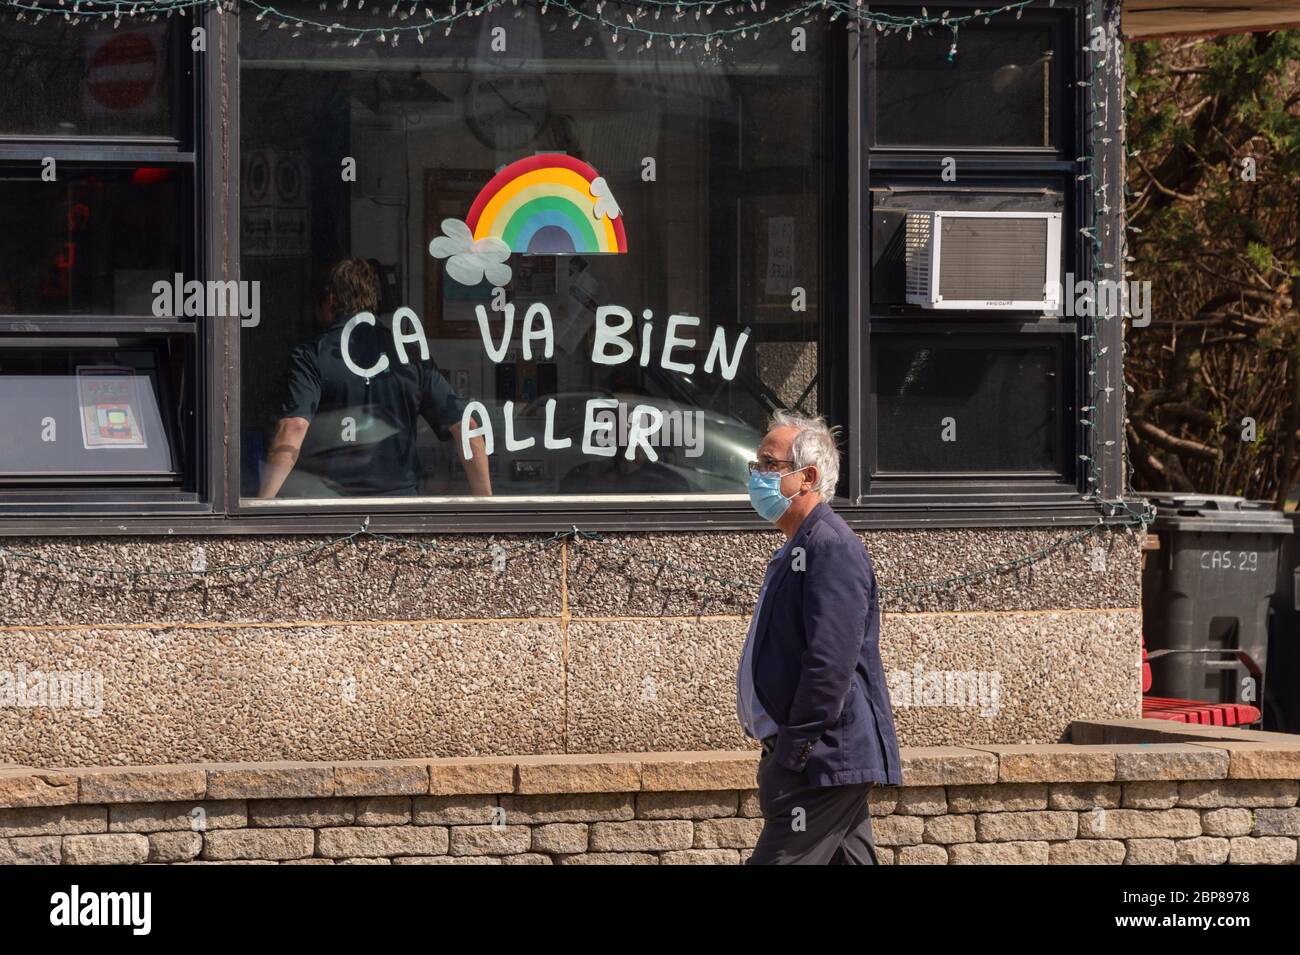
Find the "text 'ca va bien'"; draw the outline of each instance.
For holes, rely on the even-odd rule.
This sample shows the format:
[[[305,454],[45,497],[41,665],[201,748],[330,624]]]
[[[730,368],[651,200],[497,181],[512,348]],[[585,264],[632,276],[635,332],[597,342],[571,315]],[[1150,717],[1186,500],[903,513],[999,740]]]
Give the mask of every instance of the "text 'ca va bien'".
[[[689,376],[697,371],[695,363],[674,359],[676,349],[694,350],[698,340],[687,333],[701,325],[700,317],[681,314],[669,315],[659,346],[654,345],[653,312],[644,309],[639,336],[634,333],[635,318],[629,309],[614,304],[597,307],[591,360],[594,364],[612,366],[636,360],[640,367],[649,367],[657,347],[659,368]],[[523,359],[531,361],[536,344],[543,359],[554,357],[554,324],[548,307],[540,302],[529,305],[520,324]],[[586,402],[582,447],[583,454],[612,457],[618,452],[615,441],[596,441],[596,435],[614,429],[612,417],[598,412],[619,407],[615,398],[591,398]],[[630,413],[626,457],[631,460],[640,446],[652,462],[658,457],[649,439],[663,426],[664,413],[653,405],[637,404]],[[420,318],[410,307],[396,309],[392,322],[393,349],[403,364],[410,362],[407,345],[418,345],[420,360],[429,361],[430,351]],[[709,374],[716,368],[725,380],[734,380],[750,330],[742,330],[729,353],[724,327],[716,327],[702,369]],[[478,400],[467,402],[461,424],[462,456],[472,458],[471,438],[483,437],[486,454],[494,453],[495,433],[485,405]],[[514,335],[516,304],[508,303],[503,307],[504,324],[499,343],[493,339],[486,307],[476,306],[477,321],[486,354],[495,365],[504,360]],[[350,335],[359,324],[376,325],[374,313],[364,311],[350,318],[342,330],[341,347],[344,364],[355,374],[368,379],[383,373],[391,362],[385,353],[372,365],[364,368],[356,364],[349,353]],[[505,448],[511,452],[533,447],[537,438],[517,439],[514,432],[513,401],[503,402]],[[551,451],[571,446],[572,438],[557,438],[554,433],[556,399],[546,400],[543,447]]]

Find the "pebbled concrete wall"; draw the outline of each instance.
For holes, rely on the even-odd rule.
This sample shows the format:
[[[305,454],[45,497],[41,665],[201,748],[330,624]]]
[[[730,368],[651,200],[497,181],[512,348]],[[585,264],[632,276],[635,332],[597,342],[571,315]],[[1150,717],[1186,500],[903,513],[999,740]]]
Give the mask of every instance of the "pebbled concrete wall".
[[[5,541],[0,567],[0,761],[42,766],[151,764],[196,761],[356,759],[723,749],[750,747],[734,719],[735,670],[757,587],[779,533],[604,534],[601,541],[550,540],[547,535],[420,537],[418,548],[372,538],[329,548],[327,538],[47,538]],[[902,746],[1057,742],[1071,720],[1137,717],[1140,713],[1140,540],[1125,531],[1051,550],[1078,529],[876,531],[862,535],[875,561],[883,595],[882,657],[898,692],[891,692]],[[83,674],[103,691],[98,704],[50,706],[31,690],[36,674]],[[977,571],[1041,549],[1053,551],[1035,566],[959,586],[902,595],[888,589]],[[119,579],[63,566],[153,569],[251,565],[272,557],[284,558],[270,567],[191,577]],[[947,674],[967,674],[965,690]]]

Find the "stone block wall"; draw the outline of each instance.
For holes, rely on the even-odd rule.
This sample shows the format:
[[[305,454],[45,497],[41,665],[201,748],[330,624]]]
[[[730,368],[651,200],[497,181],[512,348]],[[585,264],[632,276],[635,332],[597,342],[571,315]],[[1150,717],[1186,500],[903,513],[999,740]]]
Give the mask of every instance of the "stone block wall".
[[[599,540],[556,540],[549,536],[426,536],[403,542],[367,537],[336,547],[325,538],[175,536],[5,539],[0,561],[0,696],[6,673],[96,673],[102,682],[102,711],[92,717],[68,707],[0,705],[0,760],[40,767],[236,761],[370,759],[528,754],[733,750],[748,747],[734,715],[734,674],[763,570],[782,538],[777,532],[608,533]],[[1064,546],[1078,528],[864,531],[882,590],[882,655],[887,670],[915,684],[954,673],[997,675],[997,699],[982,707],[965,700],[894,700],[900,743],[913,746],[1059,741],[1070,721],[1140,715],[1140,540],[1123,531]],[[903,597],[888,589],[979,571],[1039,550],[1046,556],[1034,566]],[[113,578],[75,568],[217,568],[271,561],[275,564],[201,577]]]
[[[218,764],[64,770],[0,767],[0,863],[93,864],[739,864],[749,857],[763,826],[755,787],[756,756],[746,752],[695,752],[317,763]],[[1160,721],[1120,721],[1113,728],[1143,735],[1144,742],[909,748],[903,752],[904,785],[874,789],[871,814],[881,863],[889,864],[1261,864],[1295,864],[1300,840],[1300,739],[1207,731],[1186,742],[1164,742]],[[1084,731],[1104,733],[1110,724],[1093,722]]]

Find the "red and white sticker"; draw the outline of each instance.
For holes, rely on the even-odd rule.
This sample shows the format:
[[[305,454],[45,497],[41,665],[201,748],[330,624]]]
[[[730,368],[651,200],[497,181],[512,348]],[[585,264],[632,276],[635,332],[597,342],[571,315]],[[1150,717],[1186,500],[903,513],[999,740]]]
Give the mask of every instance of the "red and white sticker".
[[[117,33],[97,45],[92,41],[88,46],[86,88],[97,107],[115,112],[135,110],[145,107],[152,101],[156,102],[160,68],[158,42],[148,31],[135,31],[128,33]]]

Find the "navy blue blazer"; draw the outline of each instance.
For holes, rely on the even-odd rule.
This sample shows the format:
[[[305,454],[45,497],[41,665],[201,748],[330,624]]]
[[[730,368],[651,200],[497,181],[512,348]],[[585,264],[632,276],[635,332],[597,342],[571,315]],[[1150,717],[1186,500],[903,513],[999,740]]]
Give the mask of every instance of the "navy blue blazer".
[[[861,540],[824,501],[810,512],[792,538],[785,558],[775,571],[764,598],[756,626],[752,665],[755,696],[779,727],[774,758],[785,769],[802,774],[807,785],[826,786],[870,782],[901,785],[900,761],[892,710],[879,651],[879,610],[873,565]]]

